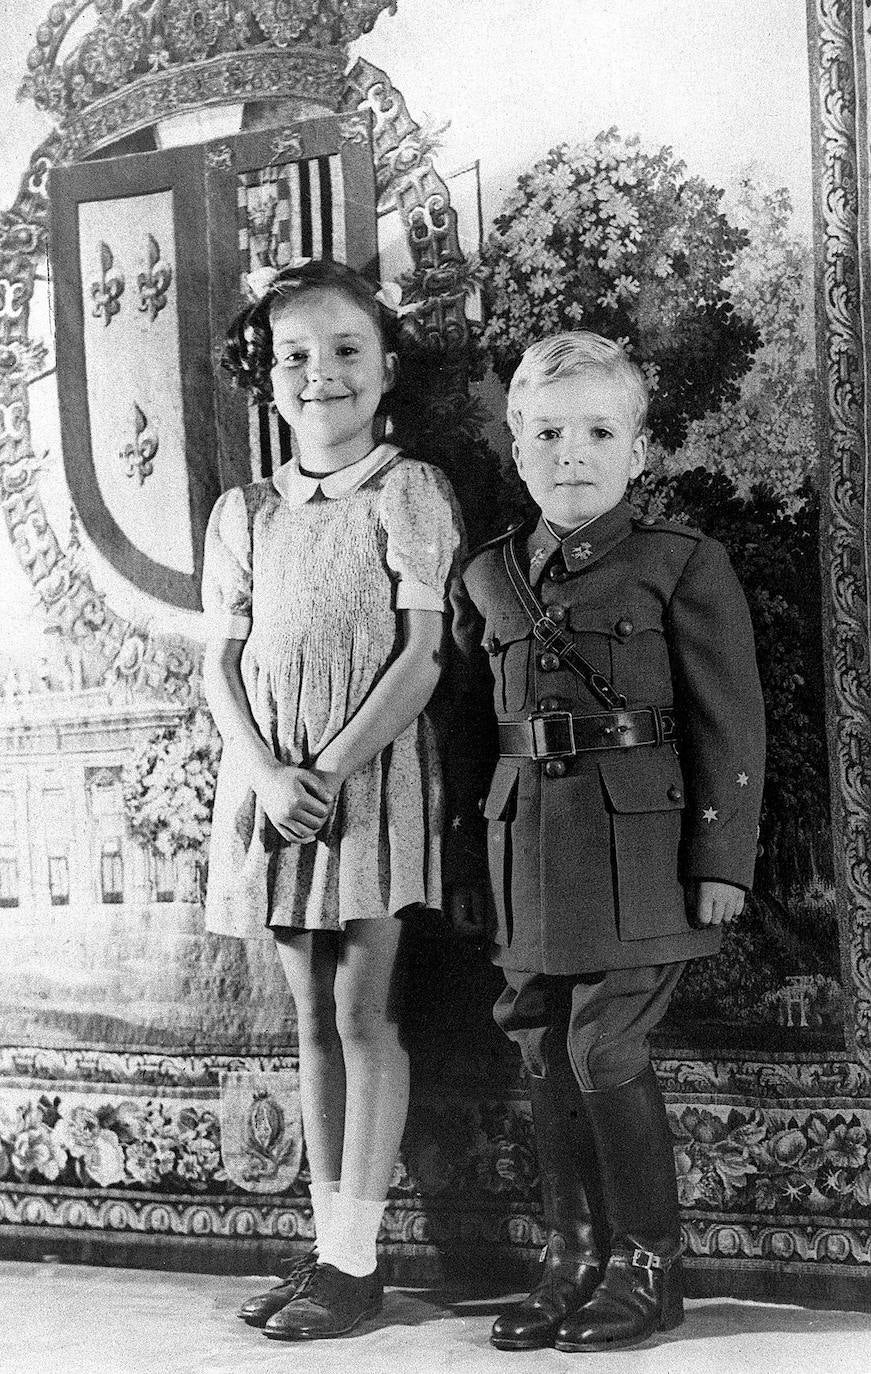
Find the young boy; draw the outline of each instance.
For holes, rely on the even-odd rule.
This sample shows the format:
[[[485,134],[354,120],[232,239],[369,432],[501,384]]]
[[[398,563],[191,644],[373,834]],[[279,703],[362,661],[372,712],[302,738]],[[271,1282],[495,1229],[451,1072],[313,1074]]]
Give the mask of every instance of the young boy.
[[[508,390],[508,416],[517,468],[541,514],[473,555],[458,586],[455,636],[466,655],[483,641],[493,675],[500,753],[484,807],[496,921],[494,956],[508,983],[493,1012],[500,1027],[519,1046],[529,1074],[547,1238],[540,1281],[528,1298],[497,1318],[490,1340],[501,1349],[524,1350],[551,1345],[566,1352],[630,1347],[683,1321],[680,1227],[672,1145],[665,1109],[649,1056],[649,1034],[662,1018],[687,960],[718,951],[722,925],[739,916],[753,877],[764,766],[763,708],[747,604],[722,546],[686,525],[635,515],[623,496],[645,464],[647,392],[643,374],[616,343],[578,331],[536,343],[526,351]],[[470,894],[456,893],[456,908],[465,908]]]

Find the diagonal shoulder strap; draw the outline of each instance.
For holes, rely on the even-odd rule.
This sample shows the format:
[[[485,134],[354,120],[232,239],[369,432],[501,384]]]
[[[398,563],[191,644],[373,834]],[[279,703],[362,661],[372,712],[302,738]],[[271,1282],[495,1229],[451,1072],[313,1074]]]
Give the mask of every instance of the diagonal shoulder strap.
[[[609,709],[623,709],[626,705],[626,699],[615,687],[609,678],[595,669],[579,651],[571,639],[560,630],[539,601],[522,571],[517,554],[515,534],[503,544],[503,559],[507,575],[517,598],[531,624],[534,636],[543,649],[555,655],[561,664],[582,680],[592,694]]]

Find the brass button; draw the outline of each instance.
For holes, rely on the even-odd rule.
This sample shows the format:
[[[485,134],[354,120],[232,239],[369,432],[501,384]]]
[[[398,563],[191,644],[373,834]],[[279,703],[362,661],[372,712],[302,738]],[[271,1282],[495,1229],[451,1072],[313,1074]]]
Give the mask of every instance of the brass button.
[[[682,800],[683,794],[680,788],[675,785],[671,785],[667,791],[668,798],[673,802],[678,802]]]
[[[552,672],[557,670],[560,665],[559,658],[554,653],[544,653],[539,656],[538,664],[541,672]]]
[[[546,614],[551,621],[556,624],[561,624],[565,621],[567,613],[565,605],[555,604],[546,608]]]
[[[561,699],[557,697],[546,697],[539,702],[538,709],[542,711],[555,711],[560,709],[561,705]]]
[[[551,581],[562,581],[565,577],[565,572],[558,564],[552,564],[548,571],[548,576]]]
[[[566,772],[566,763],[561,759],[555,759],[547,762],[544,769],[545,773],[548,778],[560,778],[564,776]]]
[[[628,618],[621,618],[617,623],[615,628],[617,633],[620,637],[627,638],[631,636],[634,630],[634,624],[632,620]]]

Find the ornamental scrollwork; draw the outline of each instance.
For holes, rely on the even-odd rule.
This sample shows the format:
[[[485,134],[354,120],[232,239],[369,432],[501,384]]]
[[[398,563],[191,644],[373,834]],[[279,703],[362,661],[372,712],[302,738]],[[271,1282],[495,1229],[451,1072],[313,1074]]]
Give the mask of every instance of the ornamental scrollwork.
[[[386,73],[364,59],[358,59],[347,77],[341,107],[350,110],[368,109],[372,113],[376,179],[380,211],[395,205],[405,231],[414,268],[402,281],[403,293],[402,329],[408,341],[419,348],[461,357],[469,338],[464,302],[471,283],[470,265],[459,245],[456,212],[451,206],[449,189],[436,171],[431,157],[436,135],[423,129],[409,115],[403,95],[393,87]],[[457,388],[464,393],[466,387],[458,375]]]
[[[125,7],[122,0],[91,0],[98,22],[61,61],[60,52],[68,33],[89,5],[76,0],[53,4],[45,20],[37,27],[35,44],[28,55],[28,72],[19,91],[61,122],[137,80],[169,72],[171,68],[257,53],[265,48],[285,53],[301,47],[336,51],[341,72],[347,45],[371,29],[381,12],[395,13],[397,0],[134,0]]]
[[[847,0],[816,0],[813,63],[815,71],[814,102],[819,138],[817,169],[822,213],[820,314],[818,319],[829,432],[828,525],[823,532],[824,564],[828,565],[831,614],[827,628],[830,650],[826,656],[829,687],[837,711],[828,739],[838,781],[834,803],[834,833],[843,838],[834,855],[844,913],[842,937],[849,951],[856,1048],[866,1066],[871,1066],[871,871],[867,839],[871,818],[871,677],[868,653],[869,571],[865,552],[868,491],[868,434],[864,422],[867,357],[862,325],[860,262],[864,250],[859,236],[860,206],[868,195],[867,171],[861,172],[856,140],[859,96],[854,76],[856,63],[864,69],[867,54],[853,45],[870,42],[866,19],[861,40],[851,24],[852,7]],[[867,129],[867,111],[861,127]]]

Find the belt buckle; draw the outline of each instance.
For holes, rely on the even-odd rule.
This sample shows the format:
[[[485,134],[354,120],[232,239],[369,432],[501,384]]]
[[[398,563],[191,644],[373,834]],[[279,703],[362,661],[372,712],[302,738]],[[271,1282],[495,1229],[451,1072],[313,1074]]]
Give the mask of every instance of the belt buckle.
[[[569,710],[537,713],[529,717],[532,732],[533,758],[537,761],[545,761],[558,758],[575,756],[576,751],[573,718]],[[549,745],[549,734],[553,728],[557,732],[556,747]],[[564,731],[563,742],[558,737],[561,726]],[[550,737],[553,741],[553,733]]]
[[[643,1268],[649,1270],[664,1269],[666,1266],[661,1258],[654,1253],[636,1246],[632,1255],[630,1262],[632,1266]]]

